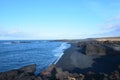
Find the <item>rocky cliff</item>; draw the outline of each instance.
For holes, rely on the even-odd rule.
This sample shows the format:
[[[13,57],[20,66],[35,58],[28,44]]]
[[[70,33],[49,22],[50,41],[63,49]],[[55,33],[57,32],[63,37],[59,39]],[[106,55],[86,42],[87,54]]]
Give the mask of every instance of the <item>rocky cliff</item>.
[[[83,49],[79,51],[86,55],[102,55],[100,56],[105,55],[113,55],[120,54],[120,42],[118,41],[98,41],[100,42],[96,41],[89,41],[91,42],[87,41],[89,42],[80,42],[77,44],[80,49]]]

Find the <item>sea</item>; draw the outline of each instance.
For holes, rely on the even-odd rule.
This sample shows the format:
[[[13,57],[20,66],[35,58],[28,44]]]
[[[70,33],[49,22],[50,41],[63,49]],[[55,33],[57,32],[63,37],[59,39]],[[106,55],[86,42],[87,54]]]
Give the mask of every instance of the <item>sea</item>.
[[[47,67],[52,64],[56,64],[56,63],[61,57],[64,53],[64,49],[65,50],[70,47],[70,46],[71,45],[66,42],[57,41],[47,40],[1,40],[0,43],[0,72],[8,71],[11,70],[20,68],[27,65],[36,64],[36,70],[35,74],[38,74],[39,73]]]

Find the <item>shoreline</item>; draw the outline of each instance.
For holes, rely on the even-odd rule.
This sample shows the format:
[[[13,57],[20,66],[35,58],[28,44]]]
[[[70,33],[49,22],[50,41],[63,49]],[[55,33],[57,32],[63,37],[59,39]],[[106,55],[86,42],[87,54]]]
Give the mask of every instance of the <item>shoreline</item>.
[[[71,47],[71,46],[72,45],[67,42],[63,42],[60,47],[59,47],[60,49],[62,45],[63,46],[64,43],[65,48],[62,47],[63,49],[62,48],[61,53],[58,59],[57,59],[51,64],[56,64],[64,54],[64,53],[67,49]],[[62,52],[62,50],[63,50],[63,51]]]
[[[76,42],[73,41],[68,43],[71,44],[71,47],[65,50],[63,55],[56,64],[55,66],[58,67],[62,68],[64,71],[75,72],[77,71],[74,71],[76,65],[77,69],[78,67],[82,68],[82,69],[91,67],[94,61],[92,60],[98,57],[97,56],[93,57],[91,56],[89,57],[79,52],[78,53],[79,49],[77,47],[77,42]],[[82,60],[83,62],[84,63],[79,63],[80,61],[78,60]],[[78,70],[77,73],[79,73]],[[86,62],[86,66],[85,64]]]
[[[67,40],[64,42],[69,42],[67,43],[72,45],[69,48],[65,49],[63,53],[64,53],[60,58],[56,64],[53,64],[49,66],[37,75],[34,74],[35,70],[36,70],[36,66],[35,64],[23,67],[23,68],[18,69],[5,72],[0,72],[0,80],[93,80],[91,79],[98,80],[119,80],[120,78],[120,52],[119,47],[120,49],[120,42],[112,41],[105,41],[97,42],[93,40],[92,41],[87,40],[83,41],[77,40],[73,40],[67,41]],[[115,49],[116,46],[116,44],[119,48]],[[119,51],[115,51],[115,50],[117,50]],[[96,53],[93,53],[94,52]]]
[[[120,55],[102,55],[104,56],[98,55],[91,55],[91,56],[83,54],[81,50],[83,49],[80,50],[80,48],[78,48],[78,42],[74,41],[72,41],[68,43],[71,44],[71,47],[64,51],[64,54],[56,64],[55,66],[59,68],[61,68],[65,71],[68,71],[74,73],[72,72],[78,73],[82,73],[84,74],[88,72],[89,71],[91,71],[99,74],[100,73],[105,73],[109,74],[117,68],[120,64]],[[120,53],[119,51],[118,54]],[[81,43],[83,43],[82,41]]]

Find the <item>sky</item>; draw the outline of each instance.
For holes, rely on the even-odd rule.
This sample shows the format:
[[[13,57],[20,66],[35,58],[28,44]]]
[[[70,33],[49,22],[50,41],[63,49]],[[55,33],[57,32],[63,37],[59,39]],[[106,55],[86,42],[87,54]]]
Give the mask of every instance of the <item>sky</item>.
[[[120,0],[0,0],[0,40],[14,40],[19,39],[23,40],[30,39],[79,39],[97,37],[109,37],[120,36]]]

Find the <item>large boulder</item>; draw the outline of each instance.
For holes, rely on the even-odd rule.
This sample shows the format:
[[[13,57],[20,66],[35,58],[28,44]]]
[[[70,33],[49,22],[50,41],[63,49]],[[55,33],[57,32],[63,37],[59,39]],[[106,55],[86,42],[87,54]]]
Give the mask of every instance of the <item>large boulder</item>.
[[[0,75],[0,80],[35,80],[36,78],[35,79],[34,73],[36,69],[36,65],[35,64],[31,64],[33,65],[30,65],[23,67],[19,69],[9,71],[5,72],[1,72]]]
[[[1,72],[0,75],[0,80],[16,80],[16,79],[18,75],[18,71],[16,70],[11,70],[13,71]]]
[[[84,75],[83,74],[71,73],[67,72],[69,71],[63,71],[62,68],[59,68],[54,65],[50,65],[52,66],[49,66],[46,70],[42,71],[40,75],[42,78],[42,80],[83,80],[84,79]]]
[[[19,69],[19,71],[26,72],[27,73],[34,74],[34,73],[36,69],[36,64],[32,64],[32,65],[25,66]]]

